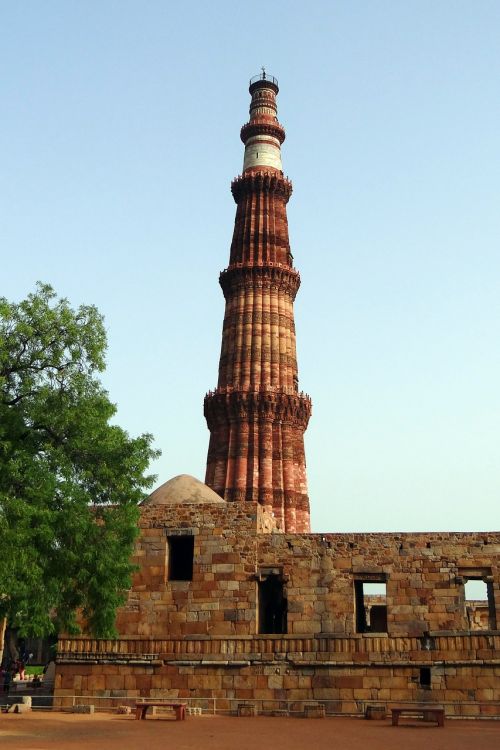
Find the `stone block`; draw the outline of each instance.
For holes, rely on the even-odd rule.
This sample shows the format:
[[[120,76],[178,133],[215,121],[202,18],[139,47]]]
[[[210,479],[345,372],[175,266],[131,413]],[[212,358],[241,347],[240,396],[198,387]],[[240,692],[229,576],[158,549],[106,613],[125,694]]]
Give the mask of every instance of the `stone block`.
[[[372,704],[374,705],[367,705],[365,709],[365,718],[369,720],[384,720],[386,717],[386,710],[385,705],[378,704],[380,705]]]
[[[124,685],[125,675],[107,675],[106,678],[105,689],[110,690],[124,690]]]
[[[500,712],[499,711],[499,705],[491,705],[483,704],[479,706],[480,714],[486,716],[493,716],[498,717]]]
[[[325,718],[326,712],[324,704],[320,703],[312,703],[304,705],[304,718]]]
[[[31,711],[31,707],[21,703],[14,703],[8,707],[7,710],[8,713],[22,713],[26,712]]]
[[[95,711],[95,706],[92,704],[76,704],[73,706],[72,713],[87,714],[93,714]]]
[[[257,714],[256,703],[238,703],[237,714],[239,716],[247,717],[252,716],[256,716]]]
[[[268,679],[268,687],[271,689],[281,689],[283,686],[283,679],[284,678],[279,675],[271,675]]]
[[[335,686],[339,688],[363,688],[363,677],[361,676],[358,677],[346,676],[335,678]]]
[[[476,690],[476,700],[481,701],[492,701],[494,698],[494,691],[491,689],[480,689]]]

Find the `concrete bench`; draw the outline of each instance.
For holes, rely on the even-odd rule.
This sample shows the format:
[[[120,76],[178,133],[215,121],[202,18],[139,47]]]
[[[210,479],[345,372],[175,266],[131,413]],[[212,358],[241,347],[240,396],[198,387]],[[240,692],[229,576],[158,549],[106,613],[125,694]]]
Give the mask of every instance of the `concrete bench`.
[[[444,707],[423,705],[421,706],[404,706],[391,708],[392,720],[392,726],[398,726],[400,717],[415,717],[425,721],[436,721],[439,727],[444,727],[444,715],[445,717]]]
[[[170,708],[175,711],[176,720],[184,720],[186,716],[185,703],[152,701],[144,701],[136,704],[135,715],[136,720],[146,719],[146,715],[148,707],[157,707]]]

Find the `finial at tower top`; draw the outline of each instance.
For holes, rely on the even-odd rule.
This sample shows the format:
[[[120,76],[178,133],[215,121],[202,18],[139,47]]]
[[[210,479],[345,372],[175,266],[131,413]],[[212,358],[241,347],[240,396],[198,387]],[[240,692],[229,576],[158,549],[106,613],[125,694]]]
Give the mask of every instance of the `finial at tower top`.
[[[249,90],[251,94],[255,88],[265,86],[274,89],[275,93],[277,94],[279,90],[278,85],[278,80],[273,76],[267,74],[264,66],[262,66],[260,74],[251,78],[249,84]]]

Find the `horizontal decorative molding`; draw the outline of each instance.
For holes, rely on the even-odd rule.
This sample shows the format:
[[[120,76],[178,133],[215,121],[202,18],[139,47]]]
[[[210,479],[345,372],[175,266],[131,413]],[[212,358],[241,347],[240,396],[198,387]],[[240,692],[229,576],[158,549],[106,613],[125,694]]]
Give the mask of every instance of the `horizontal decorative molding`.
[[[240,137],[243,143],[246,143],[249,138],[258,135],[269,135],[279,140],[281,145],[285,139],[285,133],[284,129],[277,121],[273,123],[266,119],[257,117],[249,122],[242,126],[240,133]]]
[[[243,289],[273,289],[286,293],[293,301],[300,286],[300,274],[292,268],[283,265],[273,264],[251,265],[236,264],[229,267],[220,274],[219,281],[226,300],[232,295]]]
[[[241,175],[234,179],[231,185],[231,191],[237,204],[243,196],[258,193],[272,193],[284,199],[287,203],[293,191],[292,182],[277,172],[258,171]]]
[[[384,663],[421,663],[444,666],[459,662],[463,664],[474,662],[500,665],[500,633],[496,631],[489,634],[477,634],[463,633],[451,636],[435,636],[435,648],[431,651],[424,649],[421,638],[366,635],[349,637],[323,636],[298,638],[294,636],[255,636],[228,638],[220,637],[157,639],[123,639],[61,638],[58,643],[57,662],[87,662],[91,661],[153,663],[159,660],[169,662],[184,659],[217,663],[238,661],[261,662],[286,659],[297,666],[339,666],[343,664]]]
[[[210,431],[219,424],[240,421],[260,421],[279,422],[296,426],[306,429],[311,413],[311,399],[306,394],[292,394],[269,390],[260,392],[246,391],[235,391],[229,392],[225,389],[221,392],[215,391],[205,396],[204,412]]]

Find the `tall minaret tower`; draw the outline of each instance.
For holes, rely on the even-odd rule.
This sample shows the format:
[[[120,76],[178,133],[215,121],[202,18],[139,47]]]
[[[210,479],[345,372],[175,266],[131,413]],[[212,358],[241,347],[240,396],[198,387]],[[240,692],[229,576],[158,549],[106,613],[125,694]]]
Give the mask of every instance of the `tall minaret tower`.
[[[204,412],[211,435],[207,459],[206,484],[228,501],[256,501],[272,510],[283,531],[302,533],[310,531],[309,501],[307,491],[304,437],[311,411],[311,398],[299,392],[293,304],[301,280],[294,266],[289,244],[286,206],[292,191],[292,185],[282,174],[281,147],[286,133],[277,118],[276,96],[279,90],[277,80],[268,75],[264,72],[250,81],[250,121],[241,128],[241,139],[245,145],[243,172],[230,186],[237,206],[229,265],[219,276],[226,303],[217,389],[205,397]]]

